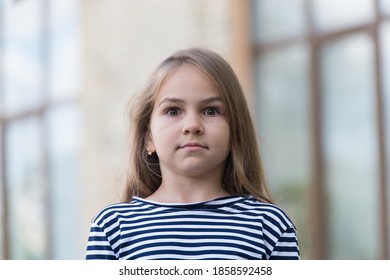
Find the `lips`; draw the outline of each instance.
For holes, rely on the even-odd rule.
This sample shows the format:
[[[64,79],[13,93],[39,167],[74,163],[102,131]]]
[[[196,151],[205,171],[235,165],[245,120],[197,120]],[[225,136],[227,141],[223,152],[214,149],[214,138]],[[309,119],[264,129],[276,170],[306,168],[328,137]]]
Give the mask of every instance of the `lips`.
[[[207,146],[202,144],[198,142],[187,142],[183,144],[178,148],[186,149],[191,150],[207,149]]]

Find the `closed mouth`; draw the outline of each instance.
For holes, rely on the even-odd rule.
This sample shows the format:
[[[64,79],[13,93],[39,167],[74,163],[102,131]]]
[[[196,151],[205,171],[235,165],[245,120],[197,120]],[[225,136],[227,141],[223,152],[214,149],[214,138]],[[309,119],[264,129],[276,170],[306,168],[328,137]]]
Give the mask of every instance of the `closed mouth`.
[[[194,149],[198,148],[202,148],[207,149],[207,146],[201,144],[196,142],[188,142],[190,143],[186,143],[180,146],[179,148],[194,148]]]

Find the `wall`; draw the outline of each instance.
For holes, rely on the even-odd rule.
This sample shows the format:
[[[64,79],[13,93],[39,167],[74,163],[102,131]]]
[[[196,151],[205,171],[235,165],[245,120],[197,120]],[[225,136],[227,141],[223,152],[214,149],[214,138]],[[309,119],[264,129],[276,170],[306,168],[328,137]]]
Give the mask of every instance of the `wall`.
[[[82,211],[82,236],[86,241],[91,219],[105,205],[119,201],[125,178],[126,147],[128,123],[127,104],[133,94],[141,89],[150,74],[160,61],[178,49],[196,46],[211,48],[221,54],[232,64],[243,83],[244,88],[249,89],[248,63],[246,59],[249,55],[248,49],[249,43],[247,24],[245,18],[246,1],[168,0],[164,1],[152,0],[145,1],[121,0],[112,1],[104,0],[87,0],[81,2],[83,86],[81,96],[84,118],[83,170]]]

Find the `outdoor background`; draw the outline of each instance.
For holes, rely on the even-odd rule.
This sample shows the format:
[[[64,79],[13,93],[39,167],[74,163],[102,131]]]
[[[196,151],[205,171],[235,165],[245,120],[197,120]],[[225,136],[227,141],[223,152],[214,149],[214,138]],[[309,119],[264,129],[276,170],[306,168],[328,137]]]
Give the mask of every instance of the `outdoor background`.
[[[127,154],[128,102],[133,94],[141,89],[154,68],[159,62],[176,50],[196,46],[209,48],[223,55],[236,71],[247,95],[255,120],[272,193],[297,226],[302,259],[388,259],[390,255],[390,9],[390,0],[81,0],[0,0],[0,259],[83,259],[91,219],[104,206],[119,201],[125,178]]]

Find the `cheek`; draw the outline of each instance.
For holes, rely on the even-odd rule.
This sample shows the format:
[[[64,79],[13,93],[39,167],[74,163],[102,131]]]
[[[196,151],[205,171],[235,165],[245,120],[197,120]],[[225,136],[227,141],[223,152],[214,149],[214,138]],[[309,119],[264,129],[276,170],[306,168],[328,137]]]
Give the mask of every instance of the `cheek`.
[[[173,141],[177,138],[173,132],[171,127],[166,125],[164,122],[159,119],[152,121],[150,127],[151,135],[153,140],[152,141],[155,148],[160,154],[164,152],[169,145],[172,145]]]
[[[217,144],[218,146],[219,144],[221,148],[226,149],[230,151],[231,141],[230,127],[229,127],[227,123],[226,124],[222,124],[217,127],[213,129],[212,134],[213,134],[212,137],[216,139],[218,139]]]

